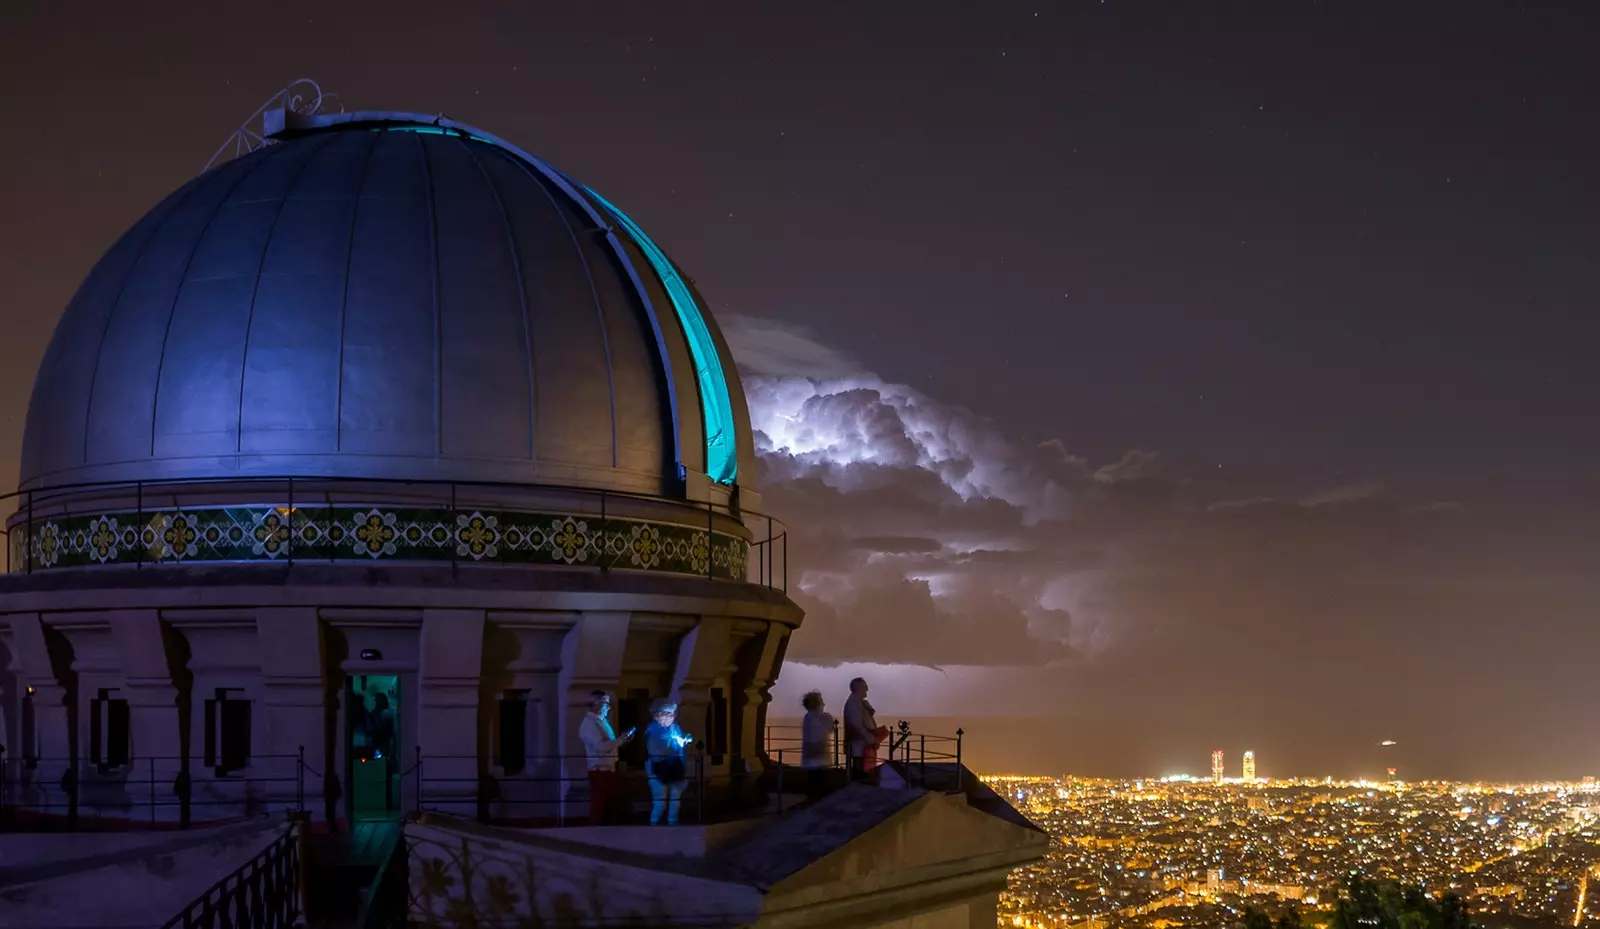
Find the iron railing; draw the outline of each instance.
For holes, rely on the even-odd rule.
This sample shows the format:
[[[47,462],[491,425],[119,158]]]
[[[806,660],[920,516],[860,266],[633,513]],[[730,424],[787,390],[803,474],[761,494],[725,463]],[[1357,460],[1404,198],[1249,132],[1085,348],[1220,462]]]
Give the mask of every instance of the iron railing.
[[[328,477],[309,475],[244,476],[71,483],[14,491],[0,496],[0,502],[15,501],[16,508],[3,530],[7,574],[30,574],[55,568],[63,537],[46,529],[55,520],[103,515],[132,518],[132,524],[118,527],[118,538],[94,542],[86,531],[84,544],[96,547],[95,552],[133,550],[133,561],[90,558],[78,568],[98,568],[115,564],[140,569],[182,563],[222,563],[371,562],[385,553],[358,548],[356,537],[333,525],[335,509],[423,509],[446,516],[452,526],[487,509],[510,514],[571,516],[599,526],[594,556],[584,546],[581,557],[561,565],[606,571],[633,567],[634,559],[621,557],[618,545],[637,523],[650,522],[705,537],[704,576],[717,579],[716,537],[740,538],[745,542],[744,581],[787,593],[788,530],[778,518],[733,503],[693,503],[640,493],[566,485]],[[200,509],[275,511],[288,520],[260,537],[254,524],[243,543],[265,542],[271,549],[250,558],[196,558],[192,551],[205,539],[180,535],[176,546],[162,536],[172,526],[152,526],[153,519]],[[482,549],[458,543],[453,530],[449,540],[422,539],[434,543],[434,557],[406,557],[406,564],[447,563],[453,567],[482,561]],[[616,507],[651,506],[660,519],[618,515]],[[506,502],[532,496],[566,499],[550,508]],[[493,505],[461,503],[463,497],[496,501]],[[193,501],[208,494],[220,502],[200,504]],[[704,524],[688,519],[689,514],[703,514]],[[131,544],[122,544],[129,530],[135,535]]]
[[[300,833],[306,826],[300,821],[281,835],[253,858],[218,882],[165,923],[160,929],[291,929],[301,915]]]
[[[258,755],[251,758],[252,771],[222,772],[176,756],[140,758],[116,765],[90,759],[21,756],[10,759],[0,746],[0,830],[14,826],[93,830],[137,827],[186,828],[197,823],[211,824],[304,808],[305,789],[303,751],[296,755]],[[276,775],[259,773],[275,768],[283,773]]]
[[[351,765],[381,764],[386,770],[361,788],[324,775],[306,762],[304,747],[295,755],[253,756],[250,771],[222,773],[188,764],[181,758],[142,758],[114,767],[81,759],[8,758],[0,751],[0,828],[84,830],[143,828],[186,828],[258,817],[268,812],[306,811],[308,800],[321,801],[331,819],[343,798],[344,818],[412,812],[439,812],[499,825],[560,826],[589,824],[587,760],[581,755],[529,756],[511,770],[477,756],[414,753],[408,764],[392,758],[353,760]],[[764,763],[747,770],[725,770],[707,763],[706,753],[698,747],[687,753],[687,779],[680,798],[680,823],[698,824],[786,810],[800,793],[814,797],[842,785],[849,758],[836,727],[826,758],[803,758],[797,726],[768,726]],[[914,732],[903,720],[889,738],[882,759],[911,787],[952,792],[964,790],[963,731],[950,736]],[[617,792],[608,823],[647,823],[653,803],[643,766],[623,762],[617,773]],[[376,809],[365,792],[382,783],[384,802]],[[352,812],[356,790],[363,791],[360,807]]]
[[[959,793],[965,789],[964,767],[962,758],[964,730],[958,728],[954,736],[949,736],[914,732],[909,722],[900,720],[888,739],[888,758],[890,763],[898,766],[909,782],[924,789]]]
[[[962,758],[964,730],[958,729],[954,735],[931,734],[913,730],[909,721],[898,721],[878,753],[880,760],[892,764],[910,784],[928,789],[958,792],[964,789]],[[766,727],[765,744],[770,752],[775,746],[789,749],[791,758],[800,758],[803,741],[803,724],[771,724]],[[827,764],[833,767],[847,767],[849,747],[843,740],[840,724],[836,720],[829,737]]]
[[[768,724],[765,728],[765,746],[769,754],[776,758],[780,755],[786,755],[789,759],[799,761],[803,764],[804,724]],[[841,740],[841,725],[835,721],[829,734],[824,756],[826,767],[844,767],[847,749]]]

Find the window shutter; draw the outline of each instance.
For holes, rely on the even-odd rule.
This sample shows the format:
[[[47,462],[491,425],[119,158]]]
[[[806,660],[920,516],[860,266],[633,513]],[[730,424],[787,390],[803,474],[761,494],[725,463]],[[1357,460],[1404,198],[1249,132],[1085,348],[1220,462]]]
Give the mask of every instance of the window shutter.
[[[131,737],[131,719],[128,701],[123,699],[112,699],[107,702],[108,731],[107,754],[107,764],[114,767],[127,765],[130,761]]]
[[[217,715],[216,708],[217,700],[207,698],[204,702],[204,767],[217,767]]]
[[[228,771],[243,769],[249,765],[251,744],[251,700],[223,700],[221,709],[220,764],[223,770]]]
[[[105,734],[103,714],[104,701],[101,697],[90,701],[90,763],[96,765],[100,765],[104,757],[103,748],[105,741]]]
[[[499,762],[505,774],[519,773],[524,769],[526,761],[526,726],[528,702],[518,698],[504,698],[499,703]]]

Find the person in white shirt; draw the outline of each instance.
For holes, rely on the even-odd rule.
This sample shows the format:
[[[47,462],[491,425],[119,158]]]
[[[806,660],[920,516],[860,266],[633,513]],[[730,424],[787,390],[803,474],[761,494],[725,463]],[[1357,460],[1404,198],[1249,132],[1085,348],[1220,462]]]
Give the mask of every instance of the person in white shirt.
[[[802,697],[802,706],[806,711],[802,726],[801,766],[806,772],[808,794],[815,799],[822,794],[824,785],[824,771],[832,765],[835,753],[833,743],[836,721],[825,709],[824,699],[820,691],[811,691]]]
[[[597,825],[604,823],[617,787],[617,774],[618,748],[631,740],[634,734],[633,729],[617,737],[608,719],[612,697],[604,691],[591,691],[590,708],[580,725],[579,734],[585,750],[590,796],[590,824]]]
[[[850,682],[851,694],[845,704],[843,713],[845,734],[849,746],[851,774],[853,778],[860,779],[876,766],[877,747],[888,734],[888,730],[877,724],[873,708],[866,698],[869,690],[867,682],[862,678],[856,678]]]

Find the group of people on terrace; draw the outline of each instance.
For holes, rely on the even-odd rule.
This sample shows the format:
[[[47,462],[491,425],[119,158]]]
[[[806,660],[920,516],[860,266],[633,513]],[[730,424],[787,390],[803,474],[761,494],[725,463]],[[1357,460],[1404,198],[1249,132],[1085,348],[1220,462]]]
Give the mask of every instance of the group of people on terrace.
[[[677,825],[682,794],[688,780],[687,747],[694,740],[677,725],[677,704],[668,700],[657,700],[651,706],[651,720],[644,735],[646,755],[645,768],[652,800],[650,824]],[[579,734],[585,750],[590,794],[590,822],[597,825],[605,822],[619,783],[617,769],[619,748],[633,740],[637,734],[635,728],[617,734],[609,719],[611,696],[606,691],[591,691],[589,711],[580,725]]]
[[[878,750],[889,734],[888,728],[877,724],[874,707],[868,700],[869,686],[867,680],[857,677],[850,682],[850,694],[843,707],[844,740],[847,748],[845,760],[852,780],[864,779],[879,766]],[[802,697],[802,707],[806,710],[802,725],[802,767],[807,770],[811,793],[819,792],[823,772],[834,764],[832,738],[838,721],[827,712],[824,698],[820,691],[811,691]]]
[[[650,824],[675,825],[678,821],[682,795],[689,780],[687,748],[695,740],[677,724],[677,704],[669,700],[656,700],[650,708],[651,721],[644,732],[645,770],[651,796]],[[589,710],[578,728],[587,763],[591,824],[605,824],[620,783],[617,769],[619,749],[637,738],[636,728],[617,733],[610,719],[612,696],[598,689],[590,694]],[[860,677],[850,681],[850,692],[843,709],[844,738],[847,744],[846,763],[852,780],[864,779],[879,765],[878,750],[889,734],[888,728],[878,724],[868,696],[868,683]],[[836,765],[833,740],[837,722],[827,711],[821,692],[813,691],[805,695],[801,703],[806,711],[802,726],[801,766],[808,772],[808,788],[813,795],[821,793],[824,771]]]

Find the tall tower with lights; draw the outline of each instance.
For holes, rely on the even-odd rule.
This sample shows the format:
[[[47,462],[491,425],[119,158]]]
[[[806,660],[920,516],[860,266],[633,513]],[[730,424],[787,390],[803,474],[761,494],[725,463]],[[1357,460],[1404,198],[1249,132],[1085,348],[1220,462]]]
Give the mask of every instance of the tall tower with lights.
[[[1214,783],[1221,784],[1224,778],[1224,752],[1220,749],[1212,751],[1211,762],[1211,770]]]
[[[1242,758],[1242,778],[1246,783],[1254,782],[1256,778],[1256,768],[1254,751],[1244,751]]]

